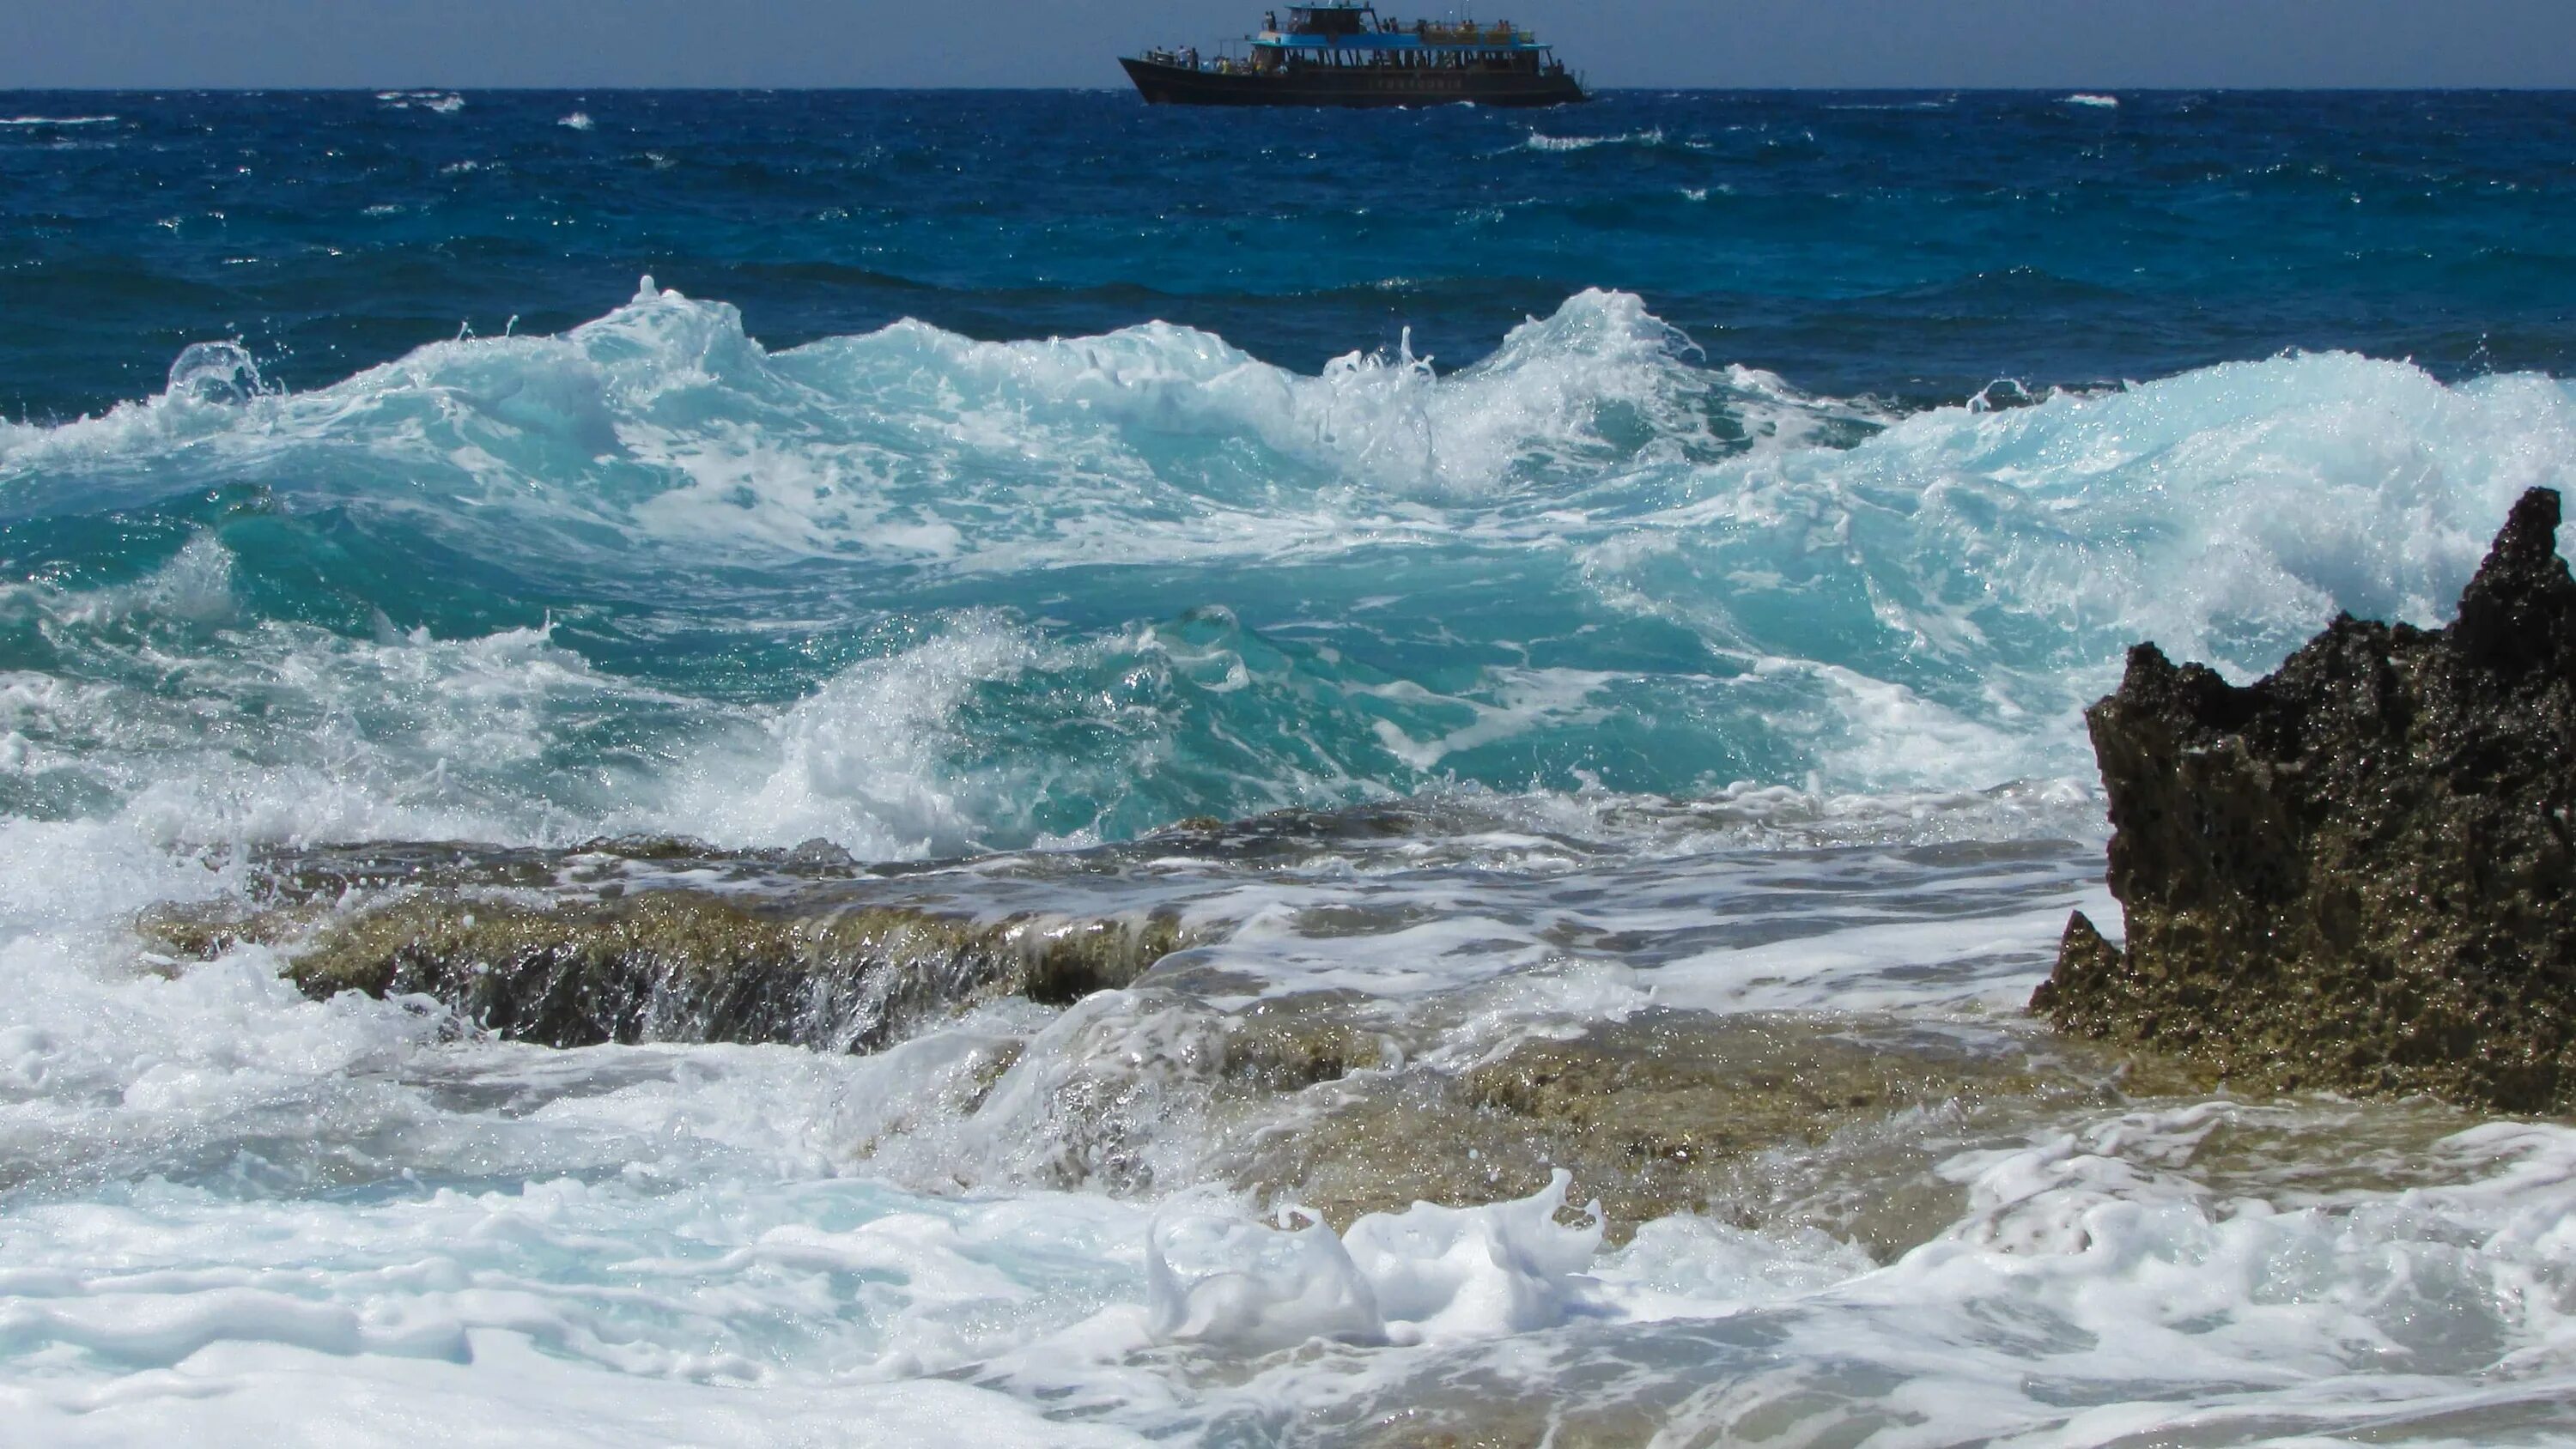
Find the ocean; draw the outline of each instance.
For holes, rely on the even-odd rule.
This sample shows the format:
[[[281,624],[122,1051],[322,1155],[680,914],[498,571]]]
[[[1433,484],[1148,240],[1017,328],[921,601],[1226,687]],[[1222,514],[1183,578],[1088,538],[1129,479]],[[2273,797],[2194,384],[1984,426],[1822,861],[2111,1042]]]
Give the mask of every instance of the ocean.
[[[2023,1013],[2072,908],[2111,928],[2103,805],[2082,718],[2140,639],[2250,678],[2339,612],[2439,624],[2516,496],[2576,474],[2576,96],[2515,94],[1616,93],[1566,112],[1230,113],[1145,108],[1127,93],[406,93],[0,96],[0,1404],[22,1444],[2403,1445],[2576,1443],[2576,1128],[2409,1102],[2266,1096],[2052,1034]]]

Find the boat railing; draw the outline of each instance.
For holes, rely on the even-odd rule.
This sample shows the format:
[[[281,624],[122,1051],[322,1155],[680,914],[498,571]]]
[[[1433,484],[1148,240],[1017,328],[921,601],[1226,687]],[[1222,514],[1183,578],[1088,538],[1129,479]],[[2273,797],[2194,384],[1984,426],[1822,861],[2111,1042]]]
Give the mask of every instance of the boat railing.
[[[1535,43],[1534,32],[1514,27],[1507,20],[1487,27],[1469,22],[1417,22],[1413,32],[1426,43],[1448,45],[1506,45],[1525,46]]]
[[[1532,48],[1538,45],[1533,31],[1503,21],[1484,26],[1472,21],[1405,21],[1387,17],[1374,26],[1355,31],[1330,33],[1279,27],[1274,15],[1265,15],[1263,28],[1254,38],[1261,43],[1295,47],[1366,48],[1391,42],[1443,46]]]

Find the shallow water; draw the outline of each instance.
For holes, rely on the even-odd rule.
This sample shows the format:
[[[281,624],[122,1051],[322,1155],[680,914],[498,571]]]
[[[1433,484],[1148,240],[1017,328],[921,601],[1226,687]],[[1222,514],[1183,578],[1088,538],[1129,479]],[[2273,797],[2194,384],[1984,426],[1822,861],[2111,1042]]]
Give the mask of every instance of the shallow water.
[[[2248,1099],[2186,1069],[2054,1038],[2021,1013],[2071,908],[2114,923],[2082,710],[2143,636],[2241,674],[2268,668],[2334,611],[2440,620],[2511,499],[2576,462],[2563,97],[1616,97],[1568,116],[1174,117],[1108,97],[390,95],[16,97],[0,130],[0,383],[20,400],[0,450],[0,1401],[37,1442],[996,1443],[1878,1445],[2576,1442],[2576,1131],[2410,1103]]]

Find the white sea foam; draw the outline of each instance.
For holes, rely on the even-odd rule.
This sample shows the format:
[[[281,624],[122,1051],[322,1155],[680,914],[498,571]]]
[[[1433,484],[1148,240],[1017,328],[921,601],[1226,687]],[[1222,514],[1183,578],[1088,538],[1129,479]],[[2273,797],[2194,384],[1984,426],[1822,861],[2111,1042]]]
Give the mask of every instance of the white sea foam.
[[[1666,142],[1665,132],[1658,127],[1638,132],[1608,135],[1561,137],[1534,131],[1525,136],[1523,145],[1532,150],[1552,152],[1580,151],[1602,146],[1660,146]]]
[[[1937,743],[1937,756],[2025,777],[2076,773],[2083,765],[2075,709],[2113,684],[2126,645],[2144,638],[2243,675],[2266,670],[2337,611],[2439,624],[2512,498],[2576,469],[2576,398],[2561,381],[2526,374],[2444,386],[2413,367],[2330,353],[2215,367],[2103,395],[2063,396],[2004,412],[1948,407],[1910,416],[1846,450],[1808,449],[1699,465],[1686,485],[1695,497],[1585,547],[1593,581],[1617,607],[1681,622],[1746,657],[1757,679],[1802,676],[1843,696],[1828,707],[1806,688],[1779,702],[1841,777],[1890,786],[1926,779],[1904,763],[1910,742]],[[1844,621],[1831,663],[1815,643],[1825,617]]]
[[[1565,1182],[1523,1202],[1366,1216],[1340,1235],[1310,1222],[1268,1227],[1202,1194],[1155,1206],[1044,1191],[929,1199],[858,1180],[764,1181],[734,1157],[711,1179],[682,1152],[644,1151],[621,1173],[303,1201],[149,1184],[108,1202],[23,1206],[0,1256],[0,1342],[49,1364],[0,1388],[28,1422],[107,1439],[193,1408],[217,1436],[275,1431],[273,1396],[294,1383],[330,1387],[296,1402],[296,1419],[377,1443],[439,1395],[471,1394],[483,1424],[595,1443],[679,1412],[719,1441],[769,1442],[835,1405],[854,1422],[911,1443],[930,1422],[1052,1442],[1120,1442],[1118,1424],[1157,1435],[1267,1403],[1325,1417],[1382,1402],[1440,1409],[1445,1381],[1518,1364],[1491,1413],[1523,1394],[1577,1415],[1607,1406],[1582,1365],[1607,1348],[1624,1367],[1622,1400],[1689,1440],[1740,1440],[1886,1412],[1930,1437],[2044,1436],[2071,1443],[2154,1429],[2299,1423],[2323,1435],[2429,1412],[2490,1442],[2546,1442],[2512,1426],[2570,1388],[2572,1134],[2560,1126],[2496,1124],[2437,1143],[2424,1187],[2305,1203],[2214,1191],[2201,1163],[2218,1132],[2292,1114],[2226,1103],[2104,1117],[2074,1133],[1974,1150],[1942,1165],[1968,1196],[1954,1228],[1888,1265],[1814,1233],[1756,1234],[1687,1215],[1653,1223],[1616,1253],[1556,1216]],[[658,1099],[711,1135],[718,1090],[762,1090],[709,1053],[710,1076],[639,1083],[537,1109],[567,1144],[616,1120],[644,1129]],[[1071,1401],[1090,1427],[1043,1428],[1038,1406]],[[1202,1377],[1186,1366],[1213,1358],[1242,1367]]]
[[[1148,1250],[1149,1330],[1158,1341],[1207,1344],[1244,1354],[1288,1348],[1318,1337],[1365,1343],[1426,1343],[1528,1332],[1601,1311],[1587,1270],[1601,1242],[1597,1203],[1582,1226],[1557,1223],[1571,1177],[1560,1169],[1546,1189],[1526,1200],[1464,1210],[1420,1203],[1401,1213],[1365,1215],[1338,1236],[1311,1214],[1277,1232],[1224,1217],[1184,1216],[1157,1223]]]
[[[550,770],[544,753],[570,720],[613,707],[640,725],[656,713],[713,734],[716,721],[703,704],[602,676],[540,627],[448,642],[385,627],[375,639],[353,639],[321,628],[247,618],[234,586],[232,554],[202,535],[141,581],[81,595],[25,586],[17,596],[80,645],[71,660],[87,681],[21,673],[0,690],[0,724],[26,742],[19,775],[24,787],[111,798],[123,826],[165,846],[222,841],[445,837],[544,840],[578,836],[658,798],[658,781],[593,771],[586,789]],[[209,712],[257,719],[208,728]]]
[[[2116,96],[2098,93],[2074,93],[2063,98],[2063,103],[2080,107],[2114,109],[2121,104]]]
[[[395,1448],[420,1444],[423,1424],[437,1424],[441,1443],[562,1449],[656,1441],[685,1424],[688,1443],[717,1446],[853,1440],[888,1445],[961,1441],[994,1446],[1143,1446],[1150,1439],[1111,1427],[1065,1424],[1001,1394],[935,1379],[879,1384],[820,1384],[790,1390],[650,1379],[573,1368],[514,1337],[486,1344],[472,1367],[437,1361],[365,1361],[354,1373],[347,1361],[285,1344],[224,1345],[146,1383],[100,1389],[0,1390],[25,1432],[47,1444],[116,1446],[155,1441],[251,1449],[325,1435],[335,1445]]]
[[[956,852],[976,839],[1003,805],[982,792],[1011,793],[1008,781],[959,779],[944,764],[965,743],[956,733],[955,714],[965,695],[979,685],[1019,675],[1041,659],[1040,647],[1020,631],[983,621],[887,660],[858,665],[767,723],[768,748],[731,755],[717,753],[683,776],[688,782],[663,814],[671,823],[690,822],[700,836],[746,843],[825,836],[876,859]]]
[[[576,110],[559,119],[557,124],[568,129],[585,132],[594,129],[595,123],[588,113]]]
[[[164,851],[120,824],[13,821],[0,831],[0,1141],[12,1231],[0,1237],[0,1402],[44,1440],[115,1442],[148,1432],[243,1444],[296,1430],[389,1444],[462,1395],[494,1442],[614,1443],[685,1421],[701,1440],[752,1443],[822,1431],[1100,1444],[1195,1435],[1261,1413],[1509,1412],[1523,1395],[1570,1415],[1633,1411],[1685,1438],[1722,1443],[1869,1419],[1936,1441],[2297,1425],[2327,1436],[2426,1413],[2483,1442],[2547,1439],[2514,1427],[2576,1387],[2576,1134],[2556,1124],[2490,1124],[2391,1157],[2401,1183],[2319,1181],[2300,1162],[2367,1164],[2368,1109],[2214,1102],[2105,1110],[1979,1142],[1939,1163],[1956,1221],[1892,1263],[1816,1229],[1671,1216],[1614,1251],[1566,1203],[1598,1186],[1559,1178],[1534,1199],[1368,1215],[1341,1231],[1254,1211],[1210,1180],[1233,1147],[1211,1096],[1226,1018],[1142,987],[1059,1010],[1006,1000],[870,1058],[753,1047],[526,1048],[458,1038],[418,1003],[301,999],[261,945],[170,974],[141,970],[126,924],[142,904],[238,891],[238,856]],[[1397,836],[1370,869],[1227,873],[1177,865],[1139,885],[1193,919],[1244,922],[1196,966],[1396,1000],[1446,1035],[1413,1069],[1460,1072],[1512,1040],[1677,1008],[1891,1011],[1939,1024],[2023,993],[2091,865],[2078,850],[1692,854],[1689,803],[1481,800],[1474,873]],[[220,609],[215,564],[144,587]],[[1681,852],[1625,858],[1612,845],[1662,832]],[[1567,952],[1567,935],[1624,942],[1616,961]],[[1017,647],[1005,636],[949,646],[934,659]],[[969,895],[977,868],[940,877]],[[2260,1133],[2312,1134],[2276,1151]]]
[[[1041,343],[977,343],[911,323],[772,356],[743,336],[733,310],[647,289],[631,306],[558,339],[497,339],[437,345],[319,392],[273,399],[246,413],[211,412],[176,394],[57,429],[14,427],[0,438],[0,474],[46,465],[95,475],[192,443],[215,470],[288,467],[324,450],[453,498],[510,505],[523,524],[533,503],[607,522],[638,516],[651,537],[713,545],[754,541],[834,554],[878,544],[912,557],[975,545],[1011,567],[1111,556],[1143,524],[1165,548],[1236,550],[1306,535],[1293,505],[1282,517],[1270,478],[1256,514],[1244,480],[1206,448],[1248,434],[1311,487],[1357,482],[1398,495],[1479,496],[1507,488],[1517,470],[1618,460],[1625,448],[1600,436],[1605,420],[1665,449],[1687,443],[1705,427],[1697,402],[1721,384],[1770,414],[1801,406],[1776,379],[1744,371],[1711,378],[1676,355],[1678,337],[1628,296],[1590,292],[1513,333],[1493,357],[1453,379],[1437,379],[1420,359],[1350,355],[1310,379],[1259,363],[1208,335],[1156,324],[1097,338]],[[1308,523],[1326,539],[1407,520],[1378,497],[1344,495],[1356,516],[1334,509]],[[1033,556],[994,505],[1038,500],[1041,483],[1057,506],[1024,510],[1049,538],[1071,523],[1070,541]],[[970,533],[945,515],[964,505],[984,521]]]
[[[962,1433],[980,1443],[1137,1443],[1120,1430],[1050,1423],[1011,1397],[922,1376],[1003,1343],[1022,1349],[1082,1325],[1086,1301],[1133,1277],[1132,1211],[1079,1200],[993,1204],[978,1211],[825,1183],[753,1204],[717,1190],[656,1191],[646,1174],[624,1183],[532,1182],[506,1191],[426,1191],[355,1208],[242,1202],[186,1191],[148,1191],[115,1206],[46,1208],[20,1217],[0,1283],[0,1341],[12,1355],[49,1354],[69,1370],[0,1387],[22,1426],[47,1442],[117,1443],[160,1429],[197,1443],[245,1444],[326,1433],[342,1443],[417,1443],[423,1416],[453,1421],[453,1442],[603,1444],[684,1432],[691,1442],[765,1444],[813,1433],[903,1444]],[[1041,1298],[1013,1281],[1024,1256],[1075,1252],[1088,1231],[1109,1254],[1089,1275],[1059,1277]],[[42,1265],[112,1239],[134,1250],[119,1270],[80,1279]],[[991,1309],[1016,1298],[1024,1308],[1006,1328]],[[628,1286],[581,1281],[603,1272]]]

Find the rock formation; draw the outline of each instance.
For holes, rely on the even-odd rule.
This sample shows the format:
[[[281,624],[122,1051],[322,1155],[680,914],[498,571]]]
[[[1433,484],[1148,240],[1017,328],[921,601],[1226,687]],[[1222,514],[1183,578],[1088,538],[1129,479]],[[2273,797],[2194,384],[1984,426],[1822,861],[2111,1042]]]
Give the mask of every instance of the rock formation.
[[[145,913],[137,930],[172,959],[209,959],[243,941],[274,945],[290,957],[287,976],[317,1000],[351,989],[380,997],[426,994],[454,1011],[461,1023],[507,1038],[560,1047],[651,1041],[789,1043],[827,1051],[875,1051],[931,1020],[975,1002],[1011,994],[1057,1005],[1127,984],[1189,939],[1171,915],[976,918],[926,903],[848,900],[827,889],[795,892],[791,876],[771,876],[768,894],[665,888],[531,901],[462,880],[404,889],[359,909],[334,908],[330,894],[299,888],[268,909],[237,917],[174,907]],[[527,874],[543,857],[510,851],[496,865],[455,875]],[[349,877],[326,862],[311,871],[316,887]]]
[[[2176,667],[2151,643],[2133,648],[2120,689],[2086,712],[2111,810],[2108,885],[2126,912],[2126,949],[2112,947],[2079,912],[2069,923],[2055,970],[2030,1005],[2063,1030],[2196,1058],[2245,1086],[2386,1095],[2420,1093],[2491,1110],[2552,1114],[2576,1107],[2576,626],[2576,583],[2554,548],[2561,503],[2555,490],[2533,489],[2519,500],[2447,628],[2433,631],[2340,617],[2269,677],[2239,689],[2197,663]]]

